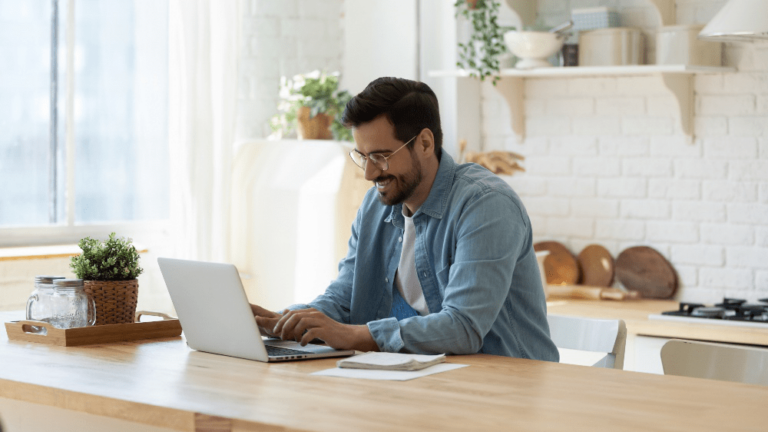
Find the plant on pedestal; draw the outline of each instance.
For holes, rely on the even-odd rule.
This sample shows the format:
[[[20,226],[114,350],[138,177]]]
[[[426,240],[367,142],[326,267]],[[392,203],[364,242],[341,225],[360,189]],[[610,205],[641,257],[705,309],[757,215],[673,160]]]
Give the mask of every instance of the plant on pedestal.
[[[339,83],[339,72],[328,74],[317,70],[310,73],[294,76],[292,80],[282,77],[279,90],[280,101],[278,108],[279,113],[272,118],[270,122],[273,132],[272,136],[279,139],[289,135],[296,129],[299,139],[335,139],[341,141],[353,141],[351,132],[341,124],[340,118],[351,96],[347,91],[338,89]]]

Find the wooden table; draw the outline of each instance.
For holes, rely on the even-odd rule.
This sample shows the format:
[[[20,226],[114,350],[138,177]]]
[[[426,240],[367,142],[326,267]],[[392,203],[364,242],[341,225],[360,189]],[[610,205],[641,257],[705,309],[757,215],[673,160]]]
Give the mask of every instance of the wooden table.
[[[334,359],[269,364],[191,351],[180,338],[85,347],[59,347],[8,341],[4,330],[0,338],[0,397],[184,431],[276,430],[351,431],[432,430],[460,431],[475,430],[628,431],[703,430],[766,430],[768,389],[764,387],[680,377],[661,376],[484,355],[450,357],[448,362],[469,364],[469,367],[405,382],[371,381],[312,376],[308,374],[334,366]],[[0,313],[3,322],[16,317],[8,313]]]

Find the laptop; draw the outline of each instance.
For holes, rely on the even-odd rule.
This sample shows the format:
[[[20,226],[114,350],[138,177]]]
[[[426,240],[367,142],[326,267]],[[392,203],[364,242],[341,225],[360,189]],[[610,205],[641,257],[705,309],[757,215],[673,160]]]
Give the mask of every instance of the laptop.
[[[264,362],[275,362],[293,360],[348,356],[353,355],[354,350],[337,350],[322,345],[310,344],[303,347],[295,341],[285,341],[278,339],[264,339],[260,332],[241,282],[238,272],[235,265],[163,258],[158,258],[158,263],[187,341],[188,346],[194,350]]]

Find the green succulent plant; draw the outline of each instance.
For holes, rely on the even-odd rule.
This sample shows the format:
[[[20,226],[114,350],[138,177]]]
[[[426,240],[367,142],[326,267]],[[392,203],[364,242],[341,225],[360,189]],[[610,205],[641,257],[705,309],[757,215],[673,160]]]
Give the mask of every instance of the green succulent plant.
[[[70,267],[79,279],[103,281],[135,280],[143,271],[139,264],[139,255],[132,243],[131,239],[117,238],[114,231],[105,242],[88,237],[81,239],[78,245],[82,250],[82,254],[71,258]]]

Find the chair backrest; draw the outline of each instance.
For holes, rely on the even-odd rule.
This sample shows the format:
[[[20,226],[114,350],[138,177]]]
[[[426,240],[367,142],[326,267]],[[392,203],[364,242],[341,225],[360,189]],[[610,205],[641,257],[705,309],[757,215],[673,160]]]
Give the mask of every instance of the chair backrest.
[[[551,338],[557,347],[572,350],[606,353],[605,357],[592,366],[596,367],[623,369],[626,340],[626,326],[623,320],[612,320],[553,315],[547,315]]]
[[[665,374],[764,385],[768,385],[768,349],[764,349],[744,346],[725,345],[701,342],[677,340],[671,340],[664,345],[661,350],[661,358],[663,369]]]

